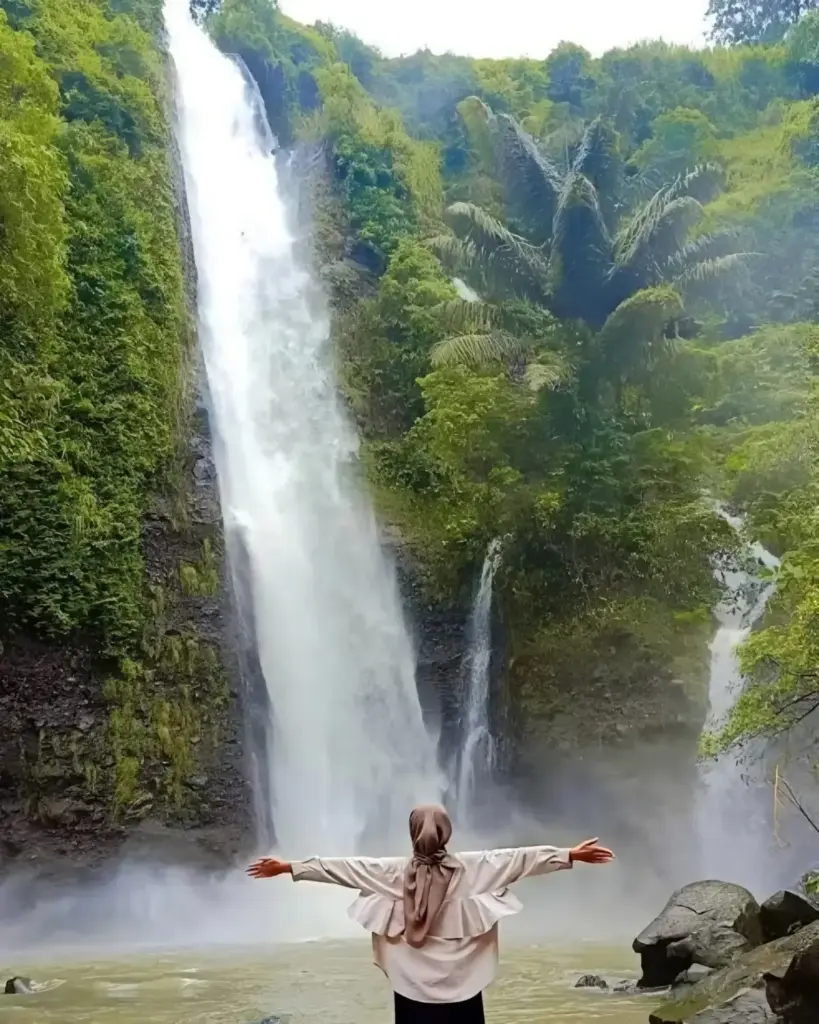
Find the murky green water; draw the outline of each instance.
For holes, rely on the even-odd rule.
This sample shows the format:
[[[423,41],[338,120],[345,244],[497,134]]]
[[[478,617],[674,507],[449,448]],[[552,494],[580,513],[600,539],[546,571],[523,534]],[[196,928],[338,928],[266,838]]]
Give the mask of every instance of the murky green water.
[[[47,990],[28,996],[0,996],[0,1022],[13,1024],[241,1024],[280,1014],[285,1021],[330,1024],[387,1024],[390,1020],[390,994],[385,979],[371,963],[369,942],[314,943],[210,956],[201,952],[163,956],[141,954],[127,960],[28,965],[33,978],[51,983]],[[599,973],[612,982],[635,976],[635,959],[626,946],[617,950],[590,944],[568,950],[535,947],[504,949],[499,979],[487,995],[487,1020],[500,1024],[646,1024],[653,1001],[649,999],[572,988],[582,973]],[[26,964],[1,963],[0,976],[23,972]]]

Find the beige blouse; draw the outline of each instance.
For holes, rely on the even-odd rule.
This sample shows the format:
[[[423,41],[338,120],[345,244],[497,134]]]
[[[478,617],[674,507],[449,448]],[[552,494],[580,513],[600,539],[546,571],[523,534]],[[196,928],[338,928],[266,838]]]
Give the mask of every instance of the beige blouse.
[[[507,887],[520,879],[572,867],[568,849],[541,846],[450,855],[458,864],[445,903],[424,945],[416,950],[404,941],[403,880],[407,858],[312,859],[291,864],[293,879],[337,884],[360,892],[349,910],[350,917],[372,933],[374,961],[388,978],[396,994],[423,1003],[448,1003],[469,1000],[493,982],[498,964],[498,921],[519,911],[522,905]]]

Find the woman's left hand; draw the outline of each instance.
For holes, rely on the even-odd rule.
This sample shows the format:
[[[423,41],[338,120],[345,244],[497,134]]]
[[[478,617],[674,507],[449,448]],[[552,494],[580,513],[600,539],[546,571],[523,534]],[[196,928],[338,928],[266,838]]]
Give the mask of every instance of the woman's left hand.
[[[288,862],[268,857],[263,857],[256,861],[247,868],[246,873],[251,877],[258,879],[263,879],[270,878],[285,874],[292,874],[292,868],[290,863]]]
[[[598,838],[587,840],[570,850],[569,856],[572,863],[577,862],[591,864],[605,864],[614,859],[614,853],[609,849],[598,845]]]

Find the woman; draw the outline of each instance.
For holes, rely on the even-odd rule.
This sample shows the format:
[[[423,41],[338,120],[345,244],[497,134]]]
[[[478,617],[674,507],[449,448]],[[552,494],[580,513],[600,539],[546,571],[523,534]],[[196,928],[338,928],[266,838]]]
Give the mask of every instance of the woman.
[[[396,1024],[484,1024],[482,991],[493,981],[498,963],[498,920],[518,912],[522,906],[506,887],[525,877],[571,868],[574,863],[603,864],[613,860],[613,853],[591,839],[571,849],[543,846],[450,855],[445,848],[452,834],[451,820],[442,806],[428,805],[413,809],[408,823],[413,850],[412,858],[385,858],[313,859],[292,863],[263,857],[248,868],[248,874],[258,879],[290,874],[294,880],[332,883],[360,891],[349,912],[351,917],[372,934],[374,960],[388,978],[394,991]]]

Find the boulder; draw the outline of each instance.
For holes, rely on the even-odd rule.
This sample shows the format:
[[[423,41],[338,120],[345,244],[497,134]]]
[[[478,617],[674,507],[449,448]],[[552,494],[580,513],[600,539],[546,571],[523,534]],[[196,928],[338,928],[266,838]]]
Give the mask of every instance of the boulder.
[[[767,1001],[770,1007],[785,1024],[815,1024],[819,1019],[819,937],[811,945],[793,957],[784,974],[775,971],[767,972],[763,975]]]
[[[5,983],[4,994],[9,995],[27,995],[32,993],[32,983],[30,979],[19,977],[14,977],[9,979]]]
[[[693,964],[688,970],[677,977],[672,988],[680,986],[688,986],[696,984],[712,973],[714,969],[697,964]]]
[[[732,883],[711,880],[688,884],[674,893],[658,917],[639,934],[633,943],[633,950],[641,956],[642,976],[638,984],[642,989],[669,986],[695,963],[717,969],[725,968],[738,956],[761,944],[762,936],[759,905],[748,890]]]
[[[806,895],[790,890],[781,890],[761,904],[760,915],[764,938],[766,942],[784,937],[801,927],[819,920],[819,907]]]
[[[788,969],[797,954],[804,952],[819,940],[819,922],[806,926],[790,936],[759,946],[740,956],[729,967],[714,972],[695,985],[683,987],[655,1010],[650,1019],[653,1024],[712,1024],[720,1019],[698,1016],[705,1011],[721,1010],[725,1024],[731,1024],[731,1017],[725,1016],[727,1003],[740,1024],[747,1024],[762,1012],[754,1005],[762,1000],[768,1005],[766,994],[775,978],[783,981]],[[767,1018],[763,1016],[762,1020],[782,1020],[771,1010]],[[744,1006],[745,1018],[737,1015]],[[812,1024],[819,1022],[819,1016],[813,1016]],[[744,992],[748,997],[743,1001],[739,998]],[[786,988],[794,990],[790,981]]]
[[[589,974],[580,977],[576,983],[574,988],[596,988],[602,990],[608,989],[608,983],[601,977],[597,975]]]

